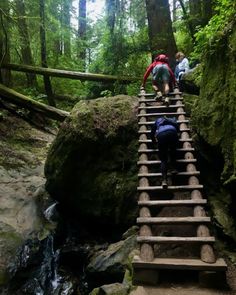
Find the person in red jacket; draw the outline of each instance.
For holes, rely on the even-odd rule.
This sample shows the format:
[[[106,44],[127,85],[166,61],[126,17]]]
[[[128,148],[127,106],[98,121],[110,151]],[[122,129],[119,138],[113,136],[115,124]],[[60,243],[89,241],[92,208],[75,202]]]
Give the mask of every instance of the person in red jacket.
[[[145,87],[146,81],[151,72],[152,73],[153,77],[152,85],[155,92],[156,92],[156,96],[155,99],[157,100],[161,100],[163,96],[168,96],[168,94],[170,90],[170,86],[173,87],[176,85],[176,81],[175,76],[169,65],[169,60],[167,56],[163,54],[161,54],[157,56],[152,64],[150,64],[145,73],[143,78],[143,82],[141,86],[141,89],[145,89]]]

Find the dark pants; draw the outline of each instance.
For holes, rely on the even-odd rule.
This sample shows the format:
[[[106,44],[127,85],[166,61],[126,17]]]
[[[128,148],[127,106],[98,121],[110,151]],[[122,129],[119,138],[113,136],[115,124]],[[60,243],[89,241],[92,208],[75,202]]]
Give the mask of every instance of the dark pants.
[[[167,130],[157,135],[159,153],[159,157],[161,161],[161,171],[163,179],[167,179],[167,171],[168,167],[167,166],[168,160],[168,156],[170,156],[170,161],[173,168],[176,168],[176,152],[178,141],[178,137],[177,132],[176,132],[172,130]]]

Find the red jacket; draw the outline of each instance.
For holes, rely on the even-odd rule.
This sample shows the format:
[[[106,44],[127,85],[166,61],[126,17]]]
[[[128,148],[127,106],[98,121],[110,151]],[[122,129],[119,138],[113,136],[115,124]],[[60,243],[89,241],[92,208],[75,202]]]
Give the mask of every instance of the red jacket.
[[[157,60],[156,60],[151,64],[150,64],[145,73],[143,79],[143,85],[145,88],[145,84],[148,77],[152,71],[155,66],[159,64],[166,64],[168,68],[168,70],[170,74],[170,83],[172,83],[174,87],[175,82],[176,84],[176,79],[174,74],[170,67],[169,66],[168,62],[161,61]]]

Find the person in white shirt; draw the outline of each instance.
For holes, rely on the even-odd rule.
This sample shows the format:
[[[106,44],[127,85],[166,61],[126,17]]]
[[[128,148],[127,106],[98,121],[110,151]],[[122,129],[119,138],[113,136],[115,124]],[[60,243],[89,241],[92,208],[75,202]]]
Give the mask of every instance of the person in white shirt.
[[[177,82],[179,82],[181,78],[181,76],[189,70],[189,62],[187,58],[185,57],[184,53],[180,52],[177,52],[175,57],[176,57],[177,64],[175,70],[175,75]]]

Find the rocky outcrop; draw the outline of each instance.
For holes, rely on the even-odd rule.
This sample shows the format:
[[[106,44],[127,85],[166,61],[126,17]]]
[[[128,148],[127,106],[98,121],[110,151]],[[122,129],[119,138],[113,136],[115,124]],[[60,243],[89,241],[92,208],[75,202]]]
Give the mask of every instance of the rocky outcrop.
[[[199,95],[200,89],[201,74],[202,72],[201,65],[199,64],[192,69],[191,69],[185,73],[181,76],[181,80],[179,81],[179,85],[180,91],[182,91],[195,95]]]
[[[236,179],[236,113],[235,109],[236,93],[236,85],[235,80],[236,64],[235,60],[236,54],[236,24],[233,22],[225,25],[224,33],[222,35],[218,34],[215,39],[215,43],[209,44],[208,52],[202,62],[203,68],[202,75],[200,96],[195,98],[191,111],[192,125],[197,134],[197,143],[202,159],[203,169],[202,169],[208,189],[208,193],[214,214],[215,219],[225,233],[235,240],[235,230],[236,226],[235,217],[235,207],[236,203],[235,199]]]
[[[2,111],[0,114],[0,193],[1,206],[0,213],[0,285],[7,283],[16,267],[15,263],[16,255],[20,247],[24,244],[26,240],[34,237],[43,238],[47,231],[44,217],[38,206],[42,196],[45,192],[44,187],[45,180],[43,172],[43,164],[48,147],[48,145],[54,137],[46,132],[41,131],[27,123],[18,117],[12,116],[6,111]]]
[[[45,167],[45,174],[47,178],[47,189],[53,198],[59,201],[63,212],[69,217],[74,217],[78,221],[86,226],[90,224],[101,232],[109,229],[114,231],[113,227],[117,225],[127,227],[135,222],[136,208],[136,202],[137,170],[136,166],[137,156],[137,120],[136,116],[138,103],[137,98],[123,95],[114,97],[102,98],[89,101],[80,101],[72,110],[70,118],[66,119],[62,125],[48,155]]]

